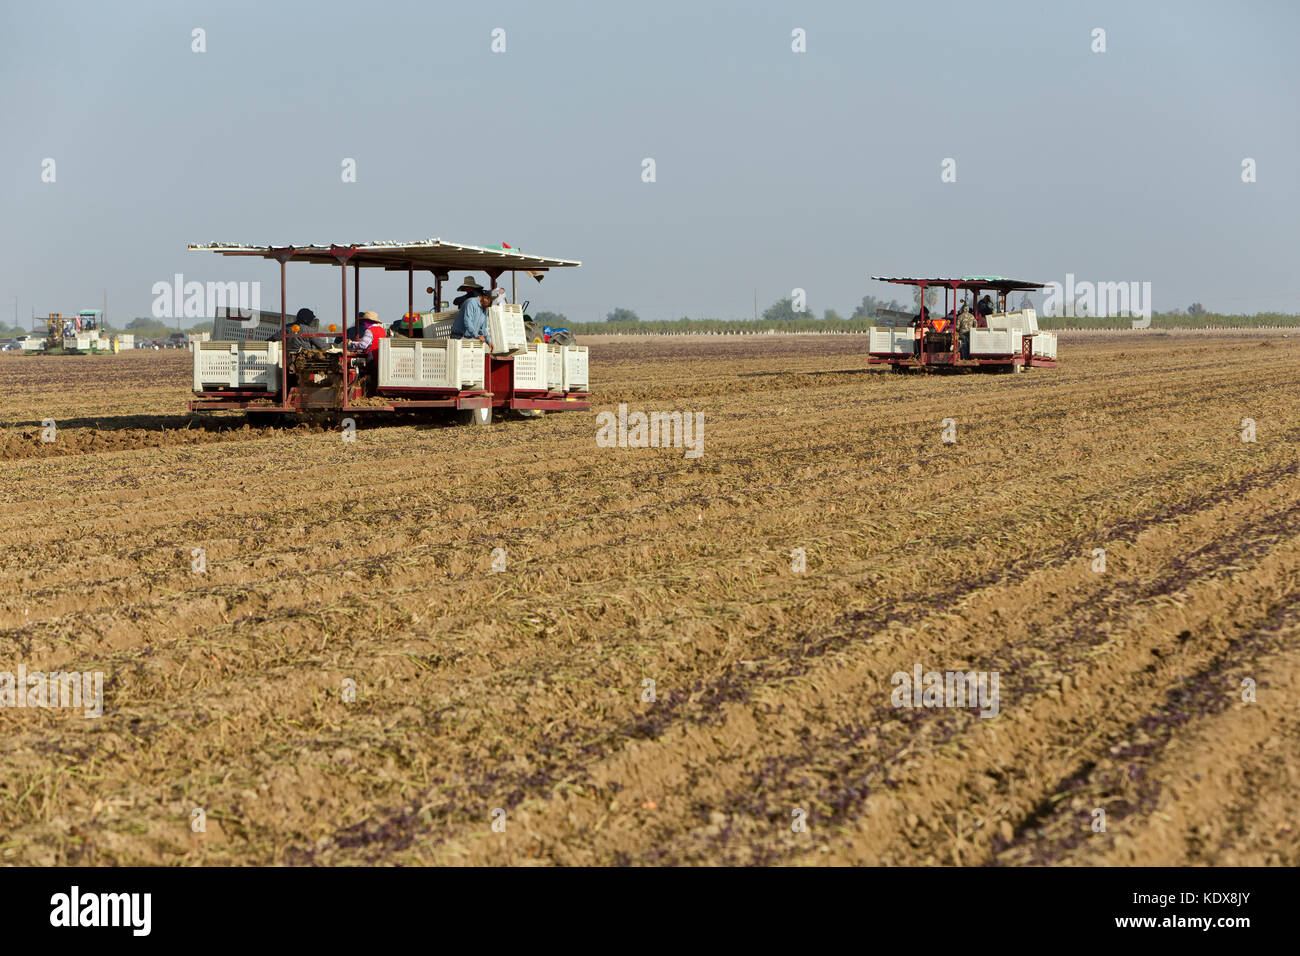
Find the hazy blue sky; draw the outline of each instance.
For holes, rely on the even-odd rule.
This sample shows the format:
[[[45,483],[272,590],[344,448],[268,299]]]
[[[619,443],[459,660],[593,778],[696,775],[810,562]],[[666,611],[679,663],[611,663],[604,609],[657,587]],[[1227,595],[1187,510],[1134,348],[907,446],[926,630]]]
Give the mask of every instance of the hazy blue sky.
[[[98,307],[107,288],[112,318],[149,314],[152,284],[182,271],[189,280],[262,279],[265,305],[279,304],[275,265],[186,252],[188,242],[316,242],[430,238],[513,246],[585,262],[527,291],[535,306],[593,321],[620,304],[647,318],[747,315],[800,286],[811,309],[850,312],[863,294],[894,295],[870,274],[1000,274],[1042,280],[1151,281],[1157,311],[1199,301],[1218,311],[1300,310],[1297,269],[1300,155],[1300,5],[1292,2],[1044,3],[899,2],[409,3],[17,3],[0,1],[0,317],[59,311]],[[337,313],[337,271],[290,265],[290,305]],[[405,277],[363,274],[363,304],[394,318],[405,308]],[[357,183],[340,182],[343,157],[357,159]],[[207,53],[190,52],[193,28],[206,30]],[[957,182],[939,181],[944,158],[957,160]],[[56,159],[57,182],[41,182],[42,159]],[[492,29],[506,30],[506,53],[491,53]],[[792,29],[806,30],[807,53],[792,53]],[[641,182],[644,157],[656,160],[657,182]],[[1256,160],[1258,182],[1242,183],[1241,163]],[[1095,27],[1106,29],[1106,53],[1091,52]]]

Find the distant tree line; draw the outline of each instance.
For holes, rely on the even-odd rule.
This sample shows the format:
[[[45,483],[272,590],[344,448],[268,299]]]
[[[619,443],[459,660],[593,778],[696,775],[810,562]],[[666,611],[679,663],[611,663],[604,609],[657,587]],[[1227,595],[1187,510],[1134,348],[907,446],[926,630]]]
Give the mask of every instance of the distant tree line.
[[[911,306],[895,300],[881,300],[867,294],[847,319],[827,308],[819,319],[811,310],[794,311],[792,298],[782,298],[764,310],[761,320],[682,317],[674,320],[643,320],[631,309],[618,307],[607,314],[605,321],[571,323],[563,313],[543,311],[532,314],[536,323],[553,328],[571,328],[578,333],[591,335],[643,333],[656,334],[690,332],[863,332],[875,325],[889,324],[878,316],[881,311],[912,313],[919,307],[915,300]],[[1193,303],[1185,310],[1153,314],[1150,327],[1160,329],[1190,329],[1287,327],[1300,326],[1300,315],[1272,312],[1247,315],[1208,312],[1200,303]],[[1131,329],[1132,317],[1047,317],[1039,314],[1039,326],[1046,330],[1080,329],[1087,330]],[[153,317],[138,317],[120,327],[104,325],[106,333],[130,332],[141,338],[165,338],[177,331],[175,326]],[[36,331],[21,323],[15,326],[0,322],[0,337],[10,338],[30,334],[43,335],[44,324],[38,321]],[[211,332],[214,324],[208,319],[183,330],[190,333]],[[1033,307],[1022,300],[1018,308]],[[940,303],[929,303],[934,308]]]
[[[568,327],[583,334],[608,334],[698,332],[748,332],[772,330],[778,332],[863,332],[874,325],[891,324],[878,318],[880,312],[915,313],[920,307],[920,288],[914,290],[911,304],[865,296],[849,318],[843,318],[832,309],[826,309],[820,319],[810,308],[798,313],[791,297],[781,298],[765,309],[760,320],[696,318],[684,317],[674,320],[642,320],[630,309],[620,307],[609,312],[604,321],[570,323],[562,313],[537,313],[536,320],[552,327]],[[1186,310],[1152,314],[1151,327],[1190,329],[1217,328],[1254,328],[1274,326],[1300,326],[1300,315],[1277,313],[1234,315],[1207,312],[1200,303],[1193,303]],[[1130,317],[1046,317],[1039,314],[1039,326],[1044,329],[1128,329],[1135,320]],[[938,289],[926,289],[927,306],[932,310],[943,307]],[[1028,296],[1023,295],[1017,308],[1033,308]]]
[[[886,324],[883,320],[866,317],[845,319],[839,317],[772,320],[716,319],[683,317],[675,320],[642,320],[635,322],[607,322],[571,323],[564,325],[580,335],[687,333],[698,332],[788,332],[792,333],[823,332],[864,332],[872,327]],[[1225,315],[1208,313],[1198,316],[1170,313],[1152,315],[1151,329],[1183,329],[1300,327],[1300,315],[1273,313],[1253,315]],[[1134,319],[1126,317],[1091,318],[1048,318],[1039,316],[1039,327],[1045,330],[1081,329],[1085,330],[1130,329]]]
[[[1300,326],[1300,315],[1280,313],[1260,313],[1249,315],[1212,313],[1203,311],[1193,313],[1190,308],[1187,312],[1152,313],[1151,328],[1164,329],[1190,329],[1288,327]],[[1131,328],[1135,319],[1128,317],[1047,317],[1040,315],[1037,320],[1040,328],[1051,330],[1071,329],[1100,330]]]

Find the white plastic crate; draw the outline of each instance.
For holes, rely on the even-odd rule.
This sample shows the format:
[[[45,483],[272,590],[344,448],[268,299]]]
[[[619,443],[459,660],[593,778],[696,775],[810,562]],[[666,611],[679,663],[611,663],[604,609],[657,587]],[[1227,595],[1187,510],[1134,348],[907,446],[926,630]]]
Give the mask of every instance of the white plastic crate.
[[[998,356],[1020,354],[1022,331],[1013,329],[984,329],[974,328],[970,334],[970,351],[973,356]]]
[[[500,302],[491,306],[488,311],[488,336],[492,343],[494,354],[508,354],[523,351],[527,343],[522,307],[520,304]]]
[[[453,381],[459,381],[461,389],[484,389],[486,385],[486,344],[473,340],[446,340],[457,345],[451,352]]]
[[[475,340],[461,339],[417,339],[401,337],[387,337],[380,340],[378,356],[378,384],[380,388],[483,389],[485,380],[484,344]]]
[[[210,337],[211,341],[235,342],[242,341],[264,341],[281,338],[281,318],[278,312],[255,311],[246,319],[241,319],[227,309],[225,314],[216,315]],[[286,325],[292,325],[294,316],[286,316]],[[320,331],[325,331],[324,326],[329,324],[322,319]]]
[[[421,355],[422,350],[414,344],[420,340],[407,339],[402,337],[386,337],[380,340],[378,351],[377,383],[381,387],[414,387],[420,384],[420,374],[422,370]],[[445,351],[443,351],[444,363],[445,367]]]
[[[443,312],[427,312],[421,313],[422,325],[421,337],[428,339],[445,339],[449,337],[457,314],[457,309]]]
[[[119,350],[127,350],[134,349],[134,333],[122,333],[117,336]]]
[[[546,345],[546,386],[548,390],[553,391],[562,390],[564,382],[564,360],[563,347],[555,345]]]
[[[911,354],[914,350],[914,343],[915,337],[913,328],[885,328],[873,327],[870,332],[869,352],[873,354]]]
[[[987,328],[994,330],[1016,330],[1034,332],[1038,330],[1036,312],[1032,308],[1004,313],[996,313],[987,317]]]
[[[533,391],[546,390],[548,377],[548,343],[527,343],[525,350],[516,354],[513,359],[513,382],[515,390],[528,390]]]
[[[562,347],[563,351],[563,381],[562,386],[564,391],[587,391],[589,385],[588,368],[588,346],[571,345]]]
[[[281,342],[214,342],[197,342],[193,351],[194,364],[193,388],[196,392],[212,387],[248,388],[259,387],[269,391],[278,389],[280,384]]]
[[[1032,354],[1039,357],[1055,359],[1057,354],[1057,339],[1055,333],[1045,332],[1039,332],[1033,337]]]

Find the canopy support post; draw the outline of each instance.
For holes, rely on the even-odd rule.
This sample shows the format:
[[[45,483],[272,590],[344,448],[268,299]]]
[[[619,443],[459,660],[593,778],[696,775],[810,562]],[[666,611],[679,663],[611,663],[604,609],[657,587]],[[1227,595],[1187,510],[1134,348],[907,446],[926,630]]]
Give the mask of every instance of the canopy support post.
[[[348,395],[350,388],[349,376],[350,370],[347,331],[348,333],[347,306],[347,285],[346,278],[347,270],[346,259],[340,259],[341,273],[341,312],[343,377],[342,408],[346,413],[348,406]]]
[[[920,324],[921,330],[921,346],[920,359],[923,366],[927,364],[928,355],[926,335],[930,321],[926,304],[926,286],[923,282],[920,286],[920,313],[922,317]]]
[[[280,342],[281,346],[280,395],[279,405],[283,408],[287,403],[287,387],[288,365],[287,335],[286,326],[287,322],[286,271],[286,264],[293,254],[292,247],[276,251],[275,258],[279,262],[280,270],[280,311],[281,317]]]
[[[340,264],[342,332],[342,363],[343,387],[341,408],[344,413],[350,408],[348,400],[351,384],[349,380],[350,364],[350,355],[348,347],[347,268],[347,262],[356,251],[355,247],[331,247],[331,252]]]
[[[280,258],[281,330],[280,342],[281,346],[280,393],[280,404],[282,408],[285,404],[287,397],[288,358],[286,328],[286,311],[287,307],[286,288],[286,259]]]

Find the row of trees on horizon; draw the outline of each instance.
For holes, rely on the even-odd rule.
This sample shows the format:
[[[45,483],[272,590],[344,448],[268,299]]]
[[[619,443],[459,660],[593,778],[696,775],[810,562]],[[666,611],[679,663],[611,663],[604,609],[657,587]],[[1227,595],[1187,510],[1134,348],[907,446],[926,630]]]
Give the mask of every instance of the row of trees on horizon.
[[[603,334],[637,332],[654,333],[693,331],[863,331],[878,323],[875,318],[882,311],[913,312],[919,308],[919,290],[915,291],[912,304],[865,295],[849,317],[842,316],[830,307],[819,317],[812,310],[796,311],[791,297],[781,298],[765,309],[759,320],[680,317],[674,320],[642,320],[634,310],[622,307],[611,310],[602,322],[570,322],[563,313],[542,310],[531,314],[534,320],[545,327],[570,328],[586,334]],[[1300,325],[1300,315],[1274,312],[1250,314],[1215,313],[1207,311],[1199,302],[1185,308],[1152,315],[1152,327],[1165,328],[1258,327]],[[1121,317],[1045,317],[1040,312],[1039,323],[1043,329],[1117,329],[1130,327],[1132,319]],[[105,333],[132,333],[143,338],[165,338],[178,330],[175,325],[153,317],[136,317],[123,326],[103,325]],[[0,337],[13,337],[34,333],[30,327],[0,323]],[[213,322],[207,319],[182,330],[191,333],[212,332]],[[927,304],[932,310],[942,306],[939,290],[927,290]],[[1036,307],[1027,295],[1022,298],[1017,308]],[[45,326],[37,319],[37,335]]]

